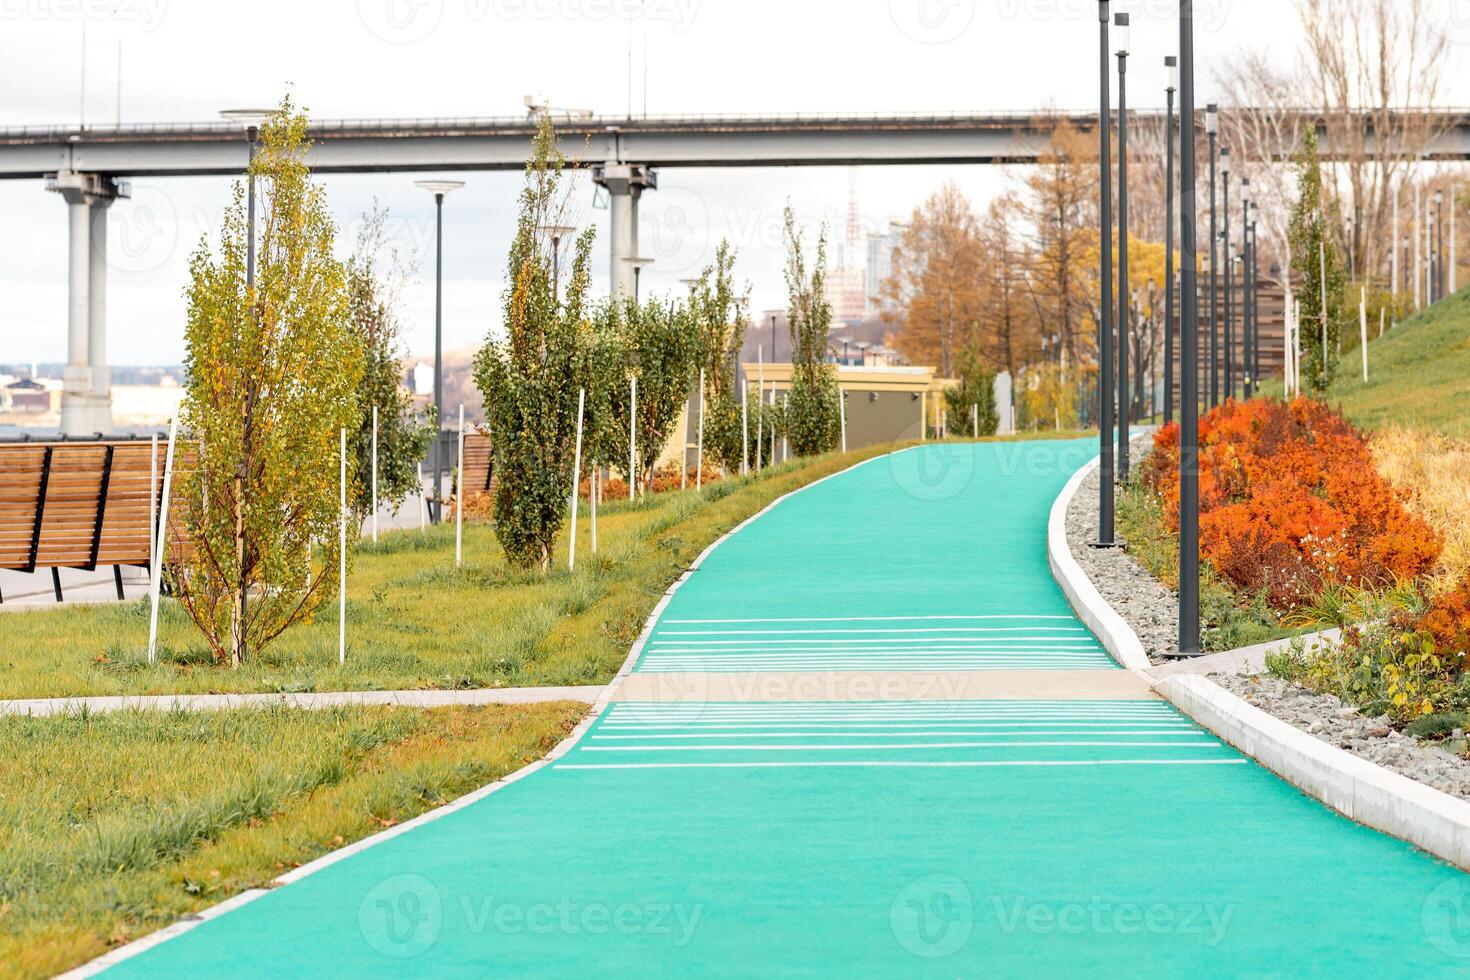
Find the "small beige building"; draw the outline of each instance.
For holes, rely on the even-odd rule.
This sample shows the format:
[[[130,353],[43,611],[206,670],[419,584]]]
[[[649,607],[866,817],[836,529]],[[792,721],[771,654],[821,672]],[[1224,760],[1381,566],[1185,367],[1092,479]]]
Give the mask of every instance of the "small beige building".
[[[844,393],[848,449],[854,449],[895,441],[917,440],[921,438],[925,421],[932,430],[939,421],[944,389],[955,384],[954,380],[937,377],[937,368],[920,366],[854,366],[838,365],[836,369],[839,386]],[[764,364],[746,363],[741,366],[749,385],[748,397],[755,400],[758,386],[762,388],[764,399],[769,402],[773,394],[781,400],[790,387],[793,366],[789,363]]]

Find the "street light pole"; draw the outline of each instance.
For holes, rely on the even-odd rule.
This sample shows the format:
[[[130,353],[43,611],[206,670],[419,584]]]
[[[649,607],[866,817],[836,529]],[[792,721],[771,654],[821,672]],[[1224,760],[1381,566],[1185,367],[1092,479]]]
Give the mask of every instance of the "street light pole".
[[[1098,346],[1101,378],[1098,392],[1100,437],[1099,523],[1097,547],[1115,547],[1114,522],[1113,396],[1112,250],[1110,58],[1108,30],[1109,0],[1099,0],[1100,62],[1100,101],[1099,124],[1100,154],[1100,314]]]
[[[1116,13],[1112,23],[1119,28],[1119,42],[1117,46],[1117,477],[1127,480],[1127,427],[1133,416],[1133,393],[1127,385],[1127,351],[1128,331],[1133,322],[1127,286],[1127,43],[1129,32],[1126,13]]]
[[[1234,327],[1233,278],[1234,258],[1231,248],[1230,225],[1230,189],[1232,169],[1232,160],[1229,147],[1221,147],[1219,154],[1219,167],[1222,189],[1222,229],[1220,234],[1224,273],[1223,315],[1226,350],[1225,369],[1227,398],[1234,395],[1233,365],[1234,359]]]
[[[441,435],[443,431],[442,416],[443,371],[442,358],[442,221],[444,196],[448,193],[465,185],[463,181],[446,181],[424,180],[414,182],[416,186],[432,194],[435,200],[436,216],[435,322],[434,386],[435,430],[432,459],[433,487],[431,515],[436,524],[442,519],[442,460]]]
[[[1181,321],[1182,379],[1180,444],[1179,561],[1179,626],[1178,645],[1181,656],[1199,653],[1199,552],[1197,339],[1198,300],[1196,278],[1196,218],[1193,22],[1192,0],[1179,0],[1179,55],[1181,63],[1180,100],[1181,130]]]
[[[1207,105],[1205,112],[1205,124],[1208,142],[1209,190],[1210,215],[1209,234],[1209,315],[1210,331],[1209,354],[1210,367],[1209,402],[1212,408],[1220,403],[1220,335],[1218,317],[1217,230],[1216,199],[1216,149],[1218,129],[1218,107],[1212,103]]]
[[[1259,279],[1258,256],[1258,205],[1254,200],[1251,204],[1252,213],[1250,226],[1251,320],[1248,349],[1250,361],[1249,375],[1247,379],[1247,398],[1253,393],[1258,384],[1259,370]]]
[[[1166,56],[1165,65],[1168,70],[1166,126],[1166,272],[1166,305],[1163,420],[1166,425],[1173,421],[1174,375],[1173,366],[1176,324],[1175,312],[1174,249],[1174,102],[1178,84],[1178,69],[1176,56]]]

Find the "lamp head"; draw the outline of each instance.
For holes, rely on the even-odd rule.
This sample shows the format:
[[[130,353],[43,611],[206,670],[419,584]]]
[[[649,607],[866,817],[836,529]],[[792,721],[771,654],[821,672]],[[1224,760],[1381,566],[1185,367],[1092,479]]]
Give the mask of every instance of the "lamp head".
[[[1164,60],[1166,69],[1168,70],[1168,78],[1167,91],[1172,93],[1177,91],[1179,87],[1179,77],[1178,60],[1176,56],[1166,56]]]
[[[1206,106],[1205,117],[1205,128],[1208,135],[1214,135],[1218,133],[1218,108],[1217,104],[1211,103]]]
[[[1098,11],[1099,19],[1101,23],[1106,24],[1109,18],[1110,4],[1109,0],[1099,0]]]
[[[443,180],[420,180],[414,182],[416,186],[438,197],[465,186],[463,181]]]
[[[1120,12],[1114,15],[1114,24],[1119,30],[1118,46],[1116,50],[1119,57],[1127,57],[1130,49],[1130,15],[1125,12]]]
[[[1231,152],[1229,147],[1222,147],[1220,150],[1219,167],[1221,174],[1228,178],[1231,173]]]

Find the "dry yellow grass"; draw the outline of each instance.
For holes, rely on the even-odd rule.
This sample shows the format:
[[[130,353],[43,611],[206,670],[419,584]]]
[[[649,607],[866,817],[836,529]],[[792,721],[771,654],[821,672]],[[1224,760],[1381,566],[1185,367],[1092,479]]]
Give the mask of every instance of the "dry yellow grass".
[[[1437,593],[1465,579],[1470,570],[1470,441],[1452,439],[1435,432],[1393,426],[1375,432],[1370,439],[1376,466],[1380,473],[1405,495],[1405,507],[1433,526],[1443,536],[1444,546],[1440,569],[1432,583],[1433,591]]]

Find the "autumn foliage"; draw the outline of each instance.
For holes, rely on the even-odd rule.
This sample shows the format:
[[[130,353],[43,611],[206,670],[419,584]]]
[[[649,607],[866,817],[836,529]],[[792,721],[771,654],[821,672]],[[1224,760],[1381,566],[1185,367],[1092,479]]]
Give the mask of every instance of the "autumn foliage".
[[[1200,529],[1202,558],[1241,590],[1264,595],[1272,607],[1288,611],[1312,600],[1330,583],[1372,587],[1421,576],[1433,569],[1442,547],[1436,531],[1406,510],[1396,492],[1375,470],[1366,441],[1350,424],[1319,402],[1300,398],[1290,402],[1265,399],[1227,402],[1200,419]],[[1164,501],[1166,517],[1177,530],[1179,493],[1179,428],[1172,423],[1156,433],[1154,450],[1143,465],[1142,477]]]

